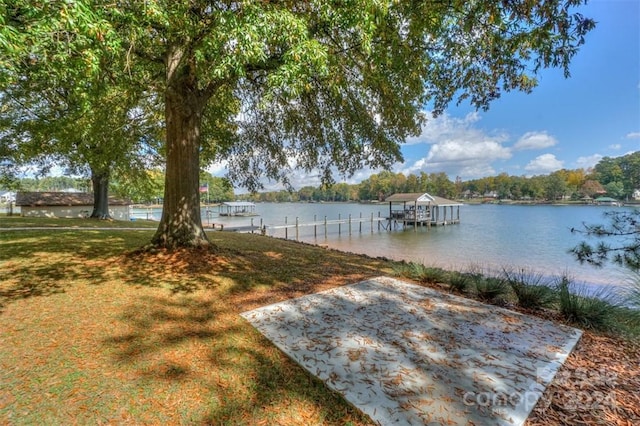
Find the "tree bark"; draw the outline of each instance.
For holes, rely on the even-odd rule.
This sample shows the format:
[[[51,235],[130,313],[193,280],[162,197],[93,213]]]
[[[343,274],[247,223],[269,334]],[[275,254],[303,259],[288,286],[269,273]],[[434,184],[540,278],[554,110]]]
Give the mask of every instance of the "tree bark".
[[[91,216],[91,218],[106,219],[111,219],[109,211],[108,196],[109,172],[98,172],[92,169],[91,178],[94,198],[93,209]]]
[[[151,242],[155,245],[168,248],[204,246],[210,244],[201,223],[199,183],[199,170],[200,130],[205,99],[198,91],[188,75],[175,78],[169,84],[165,94],[166,140],[166,167],[163,211],[159,226]]]

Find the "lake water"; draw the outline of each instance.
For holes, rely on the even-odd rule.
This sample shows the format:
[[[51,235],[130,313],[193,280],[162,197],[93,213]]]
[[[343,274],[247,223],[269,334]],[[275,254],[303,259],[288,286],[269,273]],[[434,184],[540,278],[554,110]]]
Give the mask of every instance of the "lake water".
[[[606,223],[603,213],[613,207],[539,205],[533,206],[481,204],[460,206],[460,224],[444,226],[386,230],[378,231],[376,223],[372,234],[370,222],[362,223],[362,233],[358,224],[352,224],[351,235],[346,224],[342,225],[339,234],[337,225],[330,226],[325,239],[323,226],[318,226],[315,238],[313,227],[299,228],[299,240],[345,251],[400,260],[415,261],[431,266],[463,270],[473,267],[479,267],[488,272],[498,272],[504,267],[529,268],[549,276],[555,276],[566,273],[576,281],[598,286],[625,284],[629,273],[611,264],[601,269],[577,263],[568,251],[585,238],[570,232],[571,228],[581,228],[582,224]],[[388,204],[312,203],[258,203],[255,211],[260,215],[253,218],[253,224],[278,225],[295,223],[296,217],[301,224],[317,221],[345,218],[388,216]],[[251,217],[219,217],[216,208],[203,209],[203,223],[225,224],[225,226],[246,226],[251,224]],[[140,210],[135,217],[159,219],[160,210]],[[269,231],[268,235],[285,238],[284,230]],[[295,239],[295,230],[289,229],[288,239]]]

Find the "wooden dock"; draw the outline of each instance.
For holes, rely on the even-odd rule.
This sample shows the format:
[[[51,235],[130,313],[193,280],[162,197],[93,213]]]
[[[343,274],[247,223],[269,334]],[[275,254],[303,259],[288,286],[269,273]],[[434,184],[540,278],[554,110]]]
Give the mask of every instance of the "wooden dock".
[[[446,214],[441,217],[438,215],[431,216],[431,211],[418,209],[417,212],[414,210],[393,210],[389,218],[390,224],[394,229],[401,227],[414,227],[425,226],[429,227],[434,226],[442,226],[456,224],[460,224],[460,218],[452,214],[448,217]]]
[[[243,232],[248,233],[261,232],[261,227],[253,224],[249,225],[239,226],[220,224],[212,223],[210,225],[211,229],[219,231],[232,232]]]
[[[379,212],[377,217],[372,213],[370,217],[363,217],[361,213],[358,218],[351,215],[343,218],[339,214],[337,219],[328,219],[326,216],[319,220],[315,215],[313,221],[309,222],[301,222],[297,216],[293,222],[289,223],[288,217],[284,217],[284,224],[272,225],[264,224],[261,218],[258,225],[252,217],[250,225],[245,225],[239,226],[211,223],[211,228],[219,231],[259,233],[272,236],[279,231],[284,231],[284,235],[285,239],[289,239],[290,230],[295,235],[295,239],[299,240],[300,232],[303,228],[313,228],[313,234],[315,238],[320,234],[326,238],[330,229],[337,230],[338,236],[347,231],[349,236],[354,232],[362,232],[368,230],[372,233],[376,231],[391,229],[391,224],[387,217],[380,217]]]
[[[392,224],[394,228],[398,228],[400,225],[404,227],[416,227],[425,226],[429,227],[434,226],[443,226],[456,224],[460,224],[460,219],[453,219],[433,220],[429,218],[420,219],[400,218],[392,218]]]
[[[289,230],[295,231],[295,239],[298,240],[301,228],[313,228],[313,235],[317,238],[319,229],[326,239],[330,227],[337,228],[338,236],[347,231],[349,236],[355,231],[363,233],[363,225],[369,224],[368,229],[372,234],[375,230],[379,231],[383,229],[390,229],[388,218],[376,216],[372,213],[370,217],[363,217],[361,213],[359,217],[348,216],[345,219],[338,215],[338,219],[328,219],[325,215],[324,219],[318,220],[315,215],[312,222],[301,223],[297,216],[294,223],[288,223],[288,218],[286,217],[283,225],[264,225],[264,229],[263,234],[273,235],[274,231],[285,230],[285,239],[289,239]]]
[[[447,203],[442,203],[441,199],[437,199],[441,204],[430,203],[425,205],[416,203],[409,205],[405,202],[401,208],[395,208],[390,204],[389,216],[383,218],[379,211],[376,217],[374,213],[364,218],[361,212],[357,218],[351,215],[343,218],[339,213],[337,219],[328,219],[326,215],[321,219],[314,215],[313,221],[303,222],[297,217],[292,221],[285,215],[283,224],[264,224],[261,217],[258,222],[252,217],[249,225],[212,224],[213,229],[222,231],[259,233],[265,235],[282,237],[283,230],[285,239],[292,237],[299,241],[302,230],[312,228],[314,233],[306,231],[304,236],[317,238],[321,236],[328,237],[329,232],[340,235],[344,233],[350,235],[354,232],[362,233],[367,231],[372,234],[383,230],[390,231],[395,229],[413,227],[416,231],[418,227],[442,226],[460,223],[459,207],[461,204],[453,202]]]

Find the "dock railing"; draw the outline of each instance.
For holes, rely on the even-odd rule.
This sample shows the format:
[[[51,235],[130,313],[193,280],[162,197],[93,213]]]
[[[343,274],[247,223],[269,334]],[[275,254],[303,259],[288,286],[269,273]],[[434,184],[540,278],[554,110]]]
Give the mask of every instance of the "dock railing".
[[[425,226],[454,224],[459,223],[459,219],[447,218],[446,215],[441,219],[431,217],[428,212],[418,212],[417,217],[415,212],[407,210],[401,211],[392,211],[391,217],[382,217],[380,211],[365,218],[361,212],[357,218],[350,214],[344,218],[339,213],[337,219],[329,219],[326,215],[320,220],[316,214],[311,222],[301,222],[299,217],[295,217],[292,222],[288,216],[284,216],[283,224],[265,224],[261,217],[258,225],[255,218],[251,218],[250,225],[237,226],[226,224],[212,224],[212,228],[219,230],[228,231],[256,233],[288,239],[292,236],[296,241],[300,240],[302,230],[313,228],[313,234],[307,232],[303,237],[316,238],[322,234],[326,240],[330,232],[340,235],[346,232],[350,235],[355,232],[362,233],[368,231],[372,234],[376,231],[390,231],[401,227],[405,229],[411,225],[416,232],[420,224]]]
[[[318,238],[318,230],[326,238],[330,231],[330,227],[333,231],[337,227],[338,236],[343,233],[343,226],[347,228],[346,231],[350,236],[357,228],[357,232],[361,233],[368,228],[370,233],[384,229],[388,229],[388,218],[382,217],[379,211],[376,217],[373,212],[369,217],[363,217],[361,212],[358,217],[354,217],[350,214],[345,219],[339,214],[337,219],[330,219],[326,216],[319,220],[315,214],[312,222],[300,222],[299,217],[295,217],[295,223],[289,223],[289,218],[284,216],[284,224],[278,225],[263,225],[261,220],[259,229],[263,234],[272,236],[278,231],[284,230],[284,238],[289,240],[289,230],[294,231],[296,240],[300,240],[300,232],[302,228],[313,228],[313,237]]]

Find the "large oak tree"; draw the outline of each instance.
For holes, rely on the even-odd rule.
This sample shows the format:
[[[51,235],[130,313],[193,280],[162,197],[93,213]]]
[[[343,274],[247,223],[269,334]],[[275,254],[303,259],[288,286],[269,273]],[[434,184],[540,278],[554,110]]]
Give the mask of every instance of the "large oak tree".
[[[569,63],[594,23],[572,10],[583,0],[448,0],[414,1],[353,0],[339,1],[228,1],[180,0],[112,1],[85,0],[37,2],[8,0],[2,2],[0,49],[11,54],[5,57],[47,62],[55,72],[107,73],[124,82],[129,72],[163,100],[166,131],[166,179],[163,216],[152,243],[164,246],[196,246],[209,244],[201,225],[198,184],[202,153],[209,160],[226,160],[233,183],[256,189],[264,176],[286,182],[287,172],[293,167],[319,174],[329,182],[333,173],[350,174],[362,166],[388,166],[401,159],[400,144],[409,136],[419,132],[425,106],[438,115],[452,101],[468,101],[477,108],[485,108],[505,90],[529,91],[536,85],[535,74],[542,67],[562,67],[567,75]],[[13,79],[11,62],[0,62],[0,83]],[[116,70],[110,64],[125,64]]]

